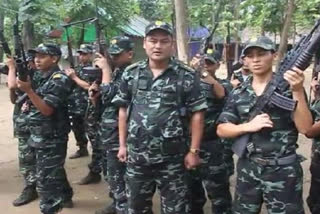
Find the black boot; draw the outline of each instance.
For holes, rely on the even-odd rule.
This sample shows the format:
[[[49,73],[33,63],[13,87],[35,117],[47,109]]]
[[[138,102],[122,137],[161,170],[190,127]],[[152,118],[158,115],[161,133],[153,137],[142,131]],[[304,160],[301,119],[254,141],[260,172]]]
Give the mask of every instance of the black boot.
[[[79,150],[77,150],[74,154],[69,157],[69,159],[74,159],[82,157],[85,157],[89,155],[88,151],[86,147],[80,147]]]
[[[114,214],[118,213],[116,211],[115,204],[114,202],[110,205],[108,205],[103,208],[96,211],[95,214]]]
[[[101,181],[101,177],[99,173],[95,173],[90,171],[86,177],[82,178],[78,184],[81,185],[93,184],[98,183]]]
[[[28,203],[38,198],[38,194],[37,194],[35,186],[26,186],[23,190],[21,194],[18,197],[18,198],[13,201],[13,206],[20,206]]]

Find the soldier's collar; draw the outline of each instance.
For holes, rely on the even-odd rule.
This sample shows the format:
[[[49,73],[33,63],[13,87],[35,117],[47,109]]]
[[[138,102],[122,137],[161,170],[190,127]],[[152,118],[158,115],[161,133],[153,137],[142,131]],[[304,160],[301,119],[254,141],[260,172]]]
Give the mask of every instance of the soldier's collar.
[[[41,77],[44,78],[50,77],[54,72],[59,71],[60,71],[60,69],[58,65],[56,65],[52,67],[48,70],[50,71],[44,72],[43,71]]]

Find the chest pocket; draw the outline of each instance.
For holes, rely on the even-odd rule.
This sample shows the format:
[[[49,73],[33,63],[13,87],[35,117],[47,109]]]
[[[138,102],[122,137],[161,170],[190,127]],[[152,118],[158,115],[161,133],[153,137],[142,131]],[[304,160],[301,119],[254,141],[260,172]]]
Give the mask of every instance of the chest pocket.
[[[176,86],[174,83],[173,85],[165,86],[162,88],[161,93],[161,104],[165,105],[176,106],[177,104],[177,95],[178,97]]]
[[[148,97],[150,93],[148,89],[148,81],[144,79],[139,79],[138,82],[137,88],[135,92],[134,101],[135,104],[147,104]]]

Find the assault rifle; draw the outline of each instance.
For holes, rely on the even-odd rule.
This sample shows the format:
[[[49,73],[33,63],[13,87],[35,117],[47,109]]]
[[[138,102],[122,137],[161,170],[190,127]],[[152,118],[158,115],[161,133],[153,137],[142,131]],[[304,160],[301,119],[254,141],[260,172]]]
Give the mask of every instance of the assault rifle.
[[[294,111],[297,102],[293,100],[281,95],[281,93],[289,89],[289,85],[287,81],[283,77],[284,73],[288,70],[294,67],[304,70],[309,66],[312,58],[315,52],[319,49],[320,41],[320,19],[319,19],[308,35],[302,38],[291,51],[289,51],[285,57],[281,62],[279,67],[275,75],[266,87],[262,95],[258,98],[252,111],[249,115],[249,121],[261,113],[264,107],[270,102],[279,107],[286,110],[290,111]],[[247,151],[251,149],[249,144],[251,138],[251,134],[245,134],[238,137],[233,144],[232,149],[239,157],[243,157]],[[274,92],[278,88],[280,89],[280,93]]]
[[[231,80],[231,79],[233,72],[233,60],[231,58],[231,50],[232,48],[231,44],[230,27],[230,23],[228,23],[227,26],[227,34],[225,48],[226,59],[227,71],[227,79],[230,80]]]
[[[18,16],[17,14],[15,23],[13,26],[13,33],[14,45],[15,57],[16,67],[18,75],[18,78],[22,81],[27,81],[28,75],[29,75],[28,62],[27,62],[25,53],[19,30],[19,23]]]

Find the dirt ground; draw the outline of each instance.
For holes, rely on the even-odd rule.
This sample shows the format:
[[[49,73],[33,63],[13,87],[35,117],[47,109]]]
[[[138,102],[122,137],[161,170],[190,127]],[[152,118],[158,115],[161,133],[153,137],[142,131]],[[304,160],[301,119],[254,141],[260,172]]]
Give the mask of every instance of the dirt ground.
[[[12,206],[12,202],[20,192],[23,186],[23,181],[18,171],[17,144],[17,140],[13,138],[12,123],[11,117],[12,115],[13,105],[9,102],[8,91],[2,81],[0,88],[0,137],[1,135],[0,148],[1,153],[0,158],[0,214],[36,214],[40,213],[38,205],[39,199],[27,205],[19,207]],[[87,165],[91,159],[85,158],[71,160],[67,158],[66,161],[66,170],[70,181],[74,190],[74,208],[70,209],[63,209],[61,213],[64,214],[93,214],[95,210],[96,210],[108,203],[110,203],[107,192],[108,192],[107,184],[103,181],[98,184],[83,186],[76,185],[77,183],[88,171]],[[311,141],[300,135],[299,142],[299,148],[298,152],[308,158],[307,160],[302,163],[304,171],[304,199],[307,197],[310,185],[310,173],[308,169],[310,164],[310,159]],[[68,155],[76,151],[75,142],[72,135],[70,137]],[[157,195],[154,199],[154,206],[155,214],[159,214],[159,198]],[[235,178],[231,177],[231,189],[233,193],[235,182]],[[210,213],[209,204],[207,203],[205,208],[206,213]],[[305,79],[310,80],[310,71],[308,71]],[[305,205],[307,214],[310,213],[305,203]],[[309,81],[306,81],[306,85],[309,85]],[[266,213],[264,210],[262,213]]]

